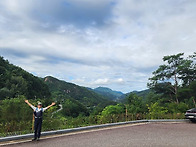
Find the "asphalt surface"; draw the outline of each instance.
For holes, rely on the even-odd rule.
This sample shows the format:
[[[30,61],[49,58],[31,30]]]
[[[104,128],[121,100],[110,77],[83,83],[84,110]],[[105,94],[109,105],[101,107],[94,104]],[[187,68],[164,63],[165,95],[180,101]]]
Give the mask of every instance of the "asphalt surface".
[[[34,142],[26,141],[20,143],[8,145],[5,146],[16,147],[191,147],[196,146],[196,124],[192,123],[144,123],[142,124],[132,125],[128,125],[103,129],[87,131],[77,133],[73,133],[59,136],[55,136],[48,138],[42,138],[42,140]]]

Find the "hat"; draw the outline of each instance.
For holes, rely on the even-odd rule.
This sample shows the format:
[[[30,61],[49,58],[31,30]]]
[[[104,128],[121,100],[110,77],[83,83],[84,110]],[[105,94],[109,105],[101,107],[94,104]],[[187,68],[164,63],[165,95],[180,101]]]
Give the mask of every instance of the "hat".
[[[42,105],[42,103],[40,102],[38,102],[38,105]]]

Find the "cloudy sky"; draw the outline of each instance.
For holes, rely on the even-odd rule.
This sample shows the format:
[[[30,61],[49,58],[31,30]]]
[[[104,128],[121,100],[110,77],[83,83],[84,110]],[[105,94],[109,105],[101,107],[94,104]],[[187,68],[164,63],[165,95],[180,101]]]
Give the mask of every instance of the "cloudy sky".
[[[37,76],[44,77],[48,75],[54,76],[60,79],[75,83],[80,85],[94,88],[100,86],[107,87],[124,92],[129,92],[135,90],[142,90],[147,88],[146,85],[151,74],[162,62],[162,56],[174,54],[184,51],[186,55],[191,54],[196,50],[196,0],[0,0],[0,55],[7,59],[12,63],[21,67]]]

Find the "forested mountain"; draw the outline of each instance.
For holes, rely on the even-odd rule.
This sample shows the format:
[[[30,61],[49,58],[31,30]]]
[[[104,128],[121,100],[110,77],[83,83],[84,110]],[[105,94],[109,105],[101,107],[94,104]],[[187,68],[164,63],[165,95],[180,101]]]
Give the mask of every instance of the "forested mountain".
[[[86,106],[92,106],[100,104],[105,106],[109,104],[112,104],[113,102],[108,100],[102,96],[92,91],[91,91],[84,87],[81,87],[77,85],[63,81],[57,79],[49,76],[43,79],[35,76],[27,72],[21,68],[10,63],[2,57],[0,57],[0,100],[7,98],[15,98],[21,95],[22,95],[29,99],[38,99],[51,98],[51,94],[52,95],[54,100],[61,100],[65,98],[72,98],[73,101],[76,100],[80,102]]]
[[[46,84],[39,78],[27,72],[21,68],[9,63],[9,62],[2,57],[0,57],[0,100],[7,98],[14,98],[20,96],[18,95],[23,95],[29,99],[42,98],[46,98],[50,97],[50,93],[48,88]]]
[[[88,107],[93,106],[95,106],[99,104],[104,105],[112,104],[113,102],[108,100],[102,96],[94,92],[87,89],[88,88],[83,87],[70,83],[60,80],[57,79],[53,77],[49,76],[48,76],[44,78],[44,82],[48,85],[49,89],[51,92],[53,97],[58,100],[61,101],[65,99],[66,98],[72,98],[80,102],[84,105]]]
[[[144,99],[145,99],[147,95],[151,92],[153,91],[149,89],[145,89],[147,90],[137,91],[133,91],[122,95],[120,99],[124,100],[122,99],[124,99],[131,94],[131,93],[143,98]]]
[[[93,91],[105,97],[106,97],[111,100],[118,100],[120,98],[122,98],[120,97],[124,94],[122,92],[118,91],[114,91],[109,88],[105,87],[100,87],[93,89]]]

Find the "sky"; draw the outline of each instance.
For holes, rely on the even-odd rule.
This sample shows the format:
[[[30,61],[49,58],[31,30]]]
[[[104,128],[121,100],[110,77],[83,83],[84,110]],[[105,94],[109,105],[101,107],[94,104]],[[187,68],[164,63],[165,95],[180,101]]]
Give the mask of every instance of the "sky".
[[[163,56],[176,54],[182,52],[189,55],[196,51],[196,0],[99,0],[6,0],[0,0],[0,55],[7,59],[12,63],[39,77],[51,76],[83,86],[94,88],[99,86],[106,87],[126,93],[135,90],[143,90],[147,88],[148,78],[152,77],[152,72],[157,69],[159,65],[163,64],[162,60]]]

